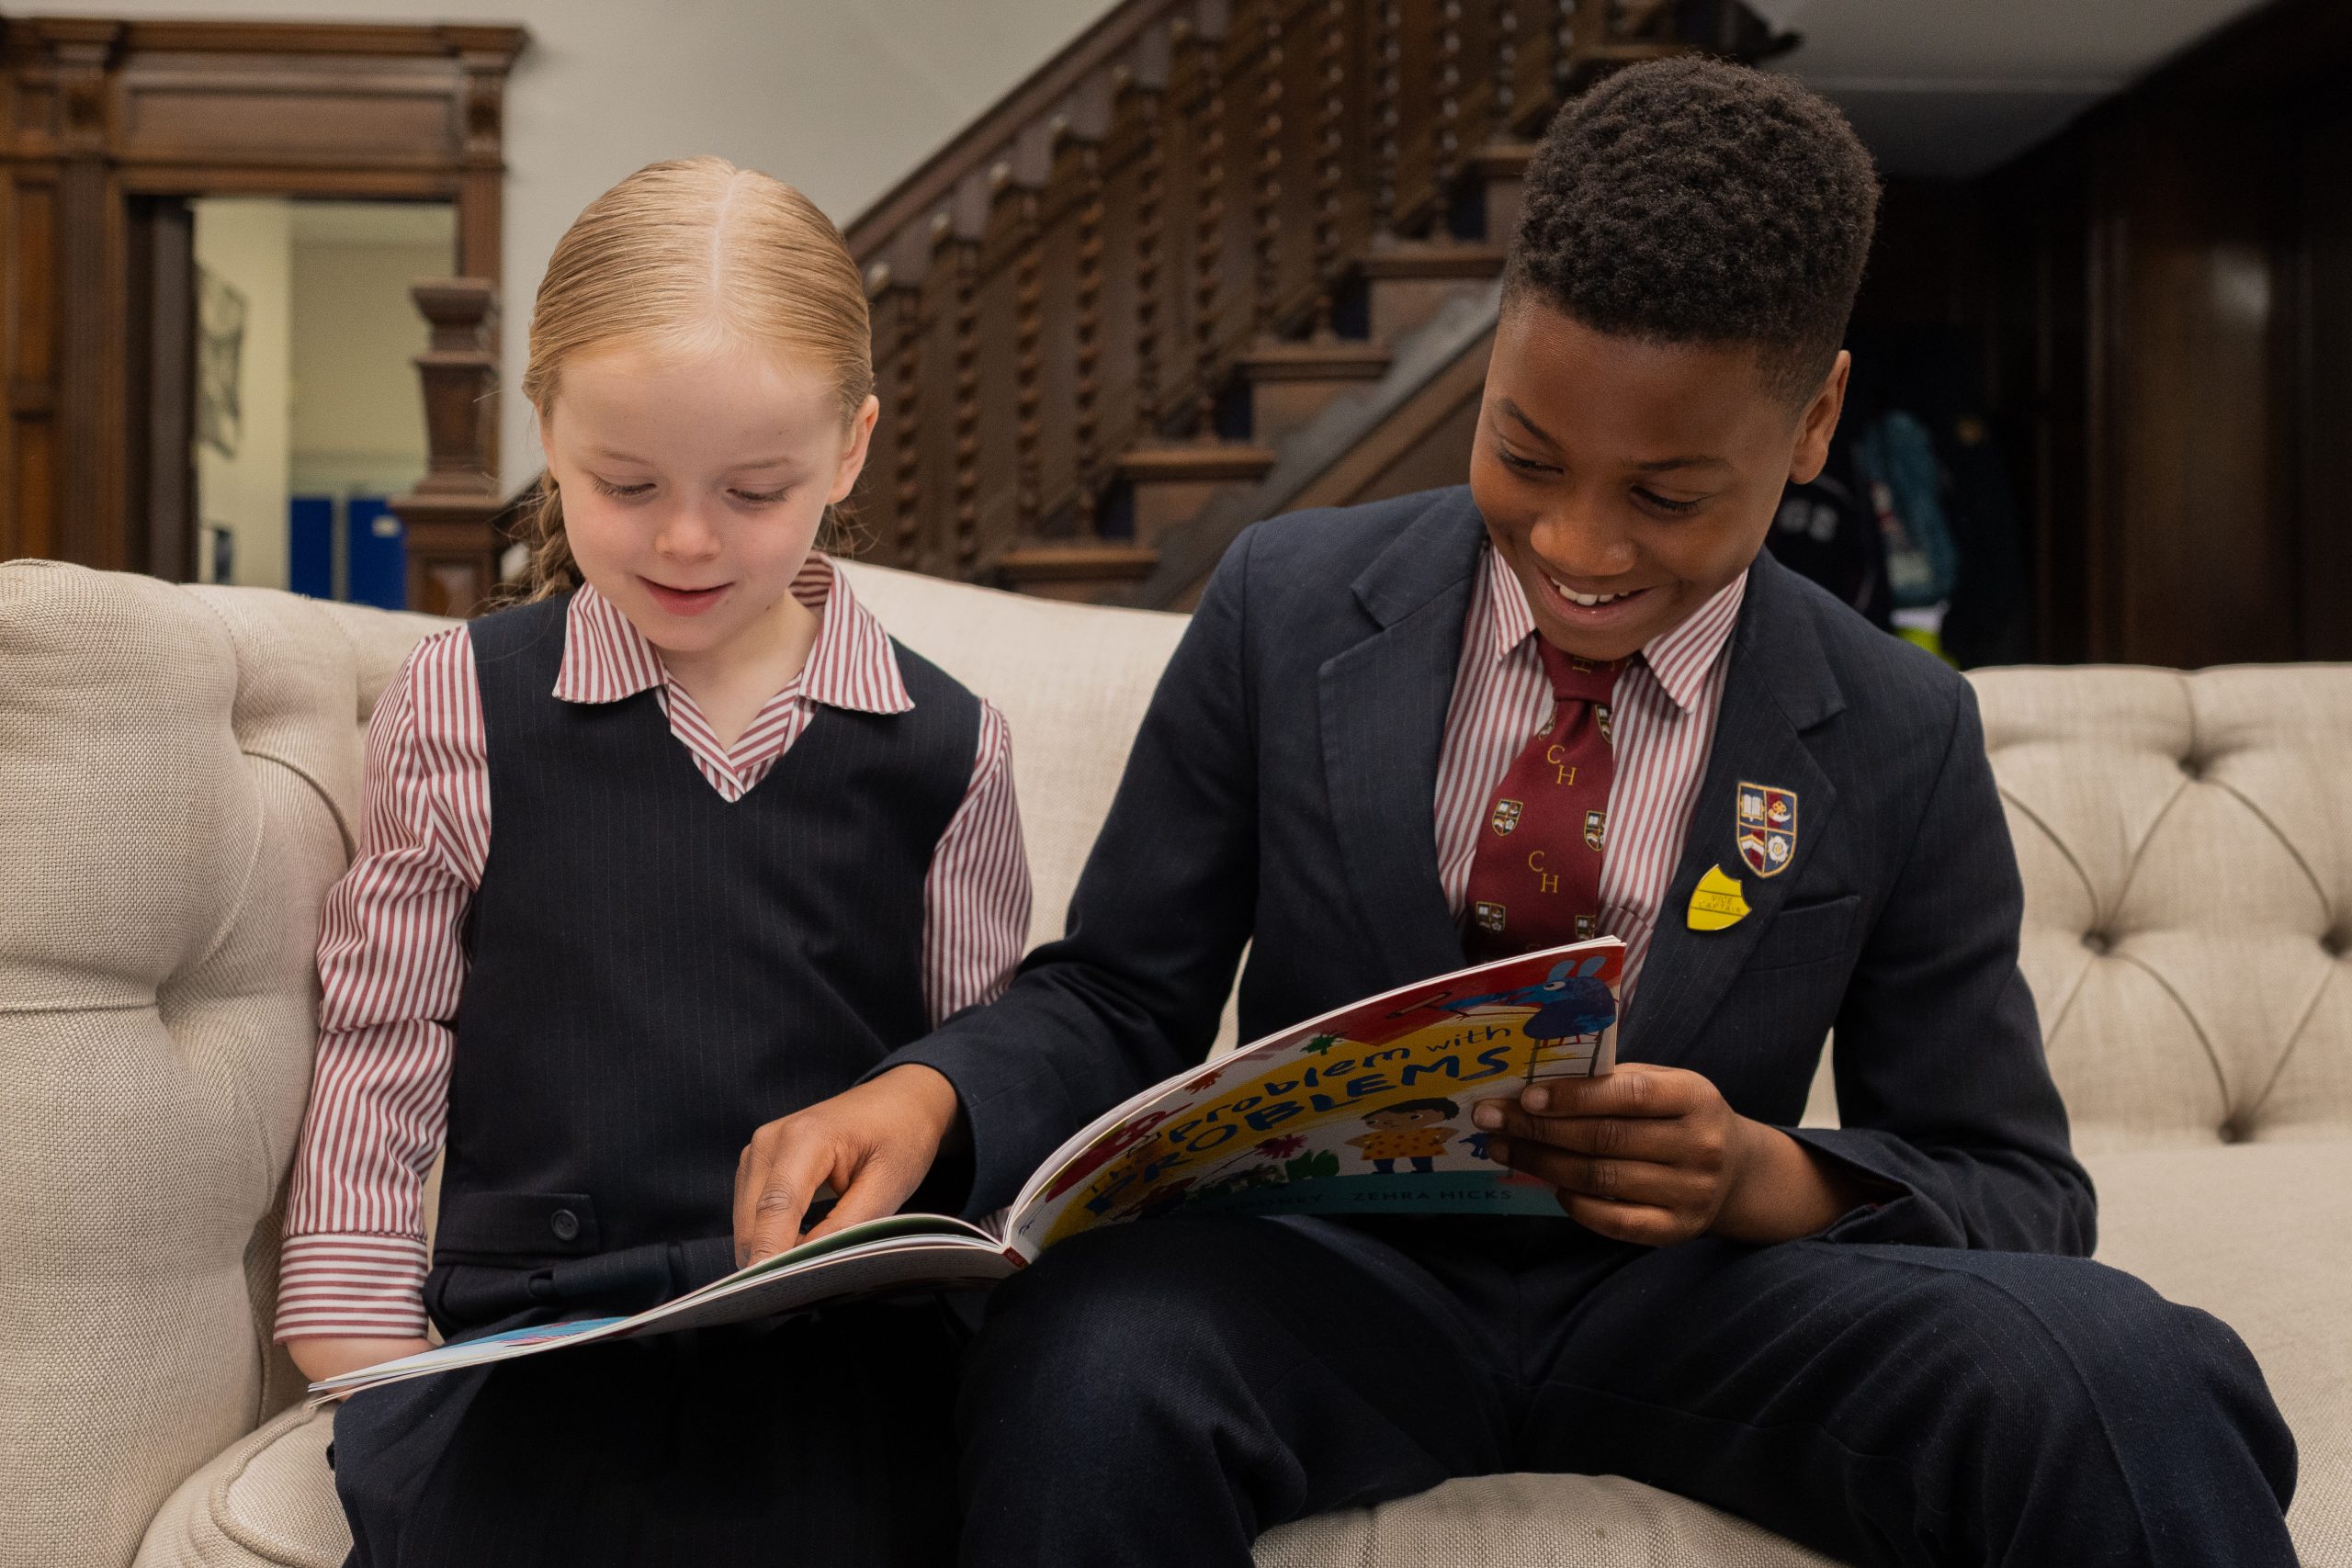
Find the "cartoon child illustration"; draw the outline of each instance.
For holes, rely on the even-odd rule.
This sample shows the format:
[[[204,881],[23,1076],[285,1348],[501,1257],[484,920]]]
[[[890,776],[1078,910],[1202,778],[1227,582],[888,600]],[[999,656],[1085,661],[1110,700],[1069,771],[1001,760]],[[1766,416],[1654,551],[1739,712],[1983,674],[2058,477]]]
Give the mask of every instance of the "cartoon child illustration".
[[[1433,1173],[1435,1156],[1443,1152],[1458,1131],[1441,1124],[1461,1113],[1458,1105],[1451,1100],[1432,1098],[1398,1102],[1366,1112],[1363,1120],[1374,1131],[1346,1140],[1383,1175],[1394,1174],[1397,1159],[1409,1159],[1416,1172]]]

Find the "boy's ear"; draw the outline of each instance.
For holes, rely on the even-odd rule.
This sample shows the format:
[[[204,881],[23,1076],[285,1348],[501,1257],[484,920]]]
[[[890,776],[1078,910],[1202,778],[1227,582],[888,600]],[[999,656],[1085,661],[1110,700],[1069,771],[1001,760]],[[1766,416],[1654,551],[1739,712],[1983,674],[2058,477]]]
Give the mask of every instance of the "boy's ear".
[[[1831,369],[1804,409],[1798,424],[1788,478],[1792,483],[1806,484],[1817,477],[1826,464],[1828,451],[1841,412],[1852,364],[1849,352],[1840,349]]]

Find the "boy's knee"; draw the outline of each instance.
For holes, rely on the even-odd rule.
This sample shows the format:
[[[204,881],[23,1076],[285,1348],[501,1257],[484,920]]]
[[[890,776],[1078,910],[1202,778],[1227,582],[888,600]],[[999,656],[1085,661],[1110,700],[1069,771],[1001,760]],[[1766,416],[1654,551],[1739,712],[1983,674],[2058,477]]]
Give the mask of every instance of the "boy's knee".
[[[1979,1391],[2011,1418],[2048,1435],[2076,1422],[2109,1427],[2113,1412],[2169,1410],[2183,1419],[2274,1416],[2254,1358],[2229,1326],[2207,1313],[2168,1301],[2138,1278],[2086,1259],[2005,1256],[1941,1269],[1921,1285],[1927,1309],[1915,1325],[1932,1341],[1951,1346],[1960,1362],[1978,1373]]]
[[[1250,1281],[1236,1280],[1236,1258],[1224,1233],[1236,1222],[1170,1215],[1144,1224],[1114,1225],[1069,1239],[992,1292],[983,1328],[969,1355],[975,1379],[1001,1370],[1049,1393],[1046,1384],[1084,1381],[1096,1386],[1126,1383],[1148,1371],[1165,1377],[1181,1374],[1183,1363],[1215,1351],[1226,1339],[1219,1328],[1237,1292],[1247,1292]]]

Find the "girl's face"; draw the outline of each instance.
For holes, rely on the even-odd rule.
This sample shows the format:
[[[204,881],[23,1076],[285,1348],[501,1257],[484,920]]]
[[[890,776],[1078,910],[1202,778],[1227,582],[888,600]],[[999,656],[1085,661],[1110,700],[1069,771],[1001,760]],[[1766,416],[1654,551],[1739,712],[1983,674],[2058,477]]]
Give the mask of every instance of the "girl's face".
[[[878,406],[870,396],[854,419],[843,422],[834,384],[803,363],[740,344],[688,355],[628,346],[582,355],[564,365],[558,398],[540,412],[542,447],[562,499],[565,532],[581,574],[664,653],[702,656],[736,647],[771,628],[812,546],[827,505],[847,497],[862,468]]]

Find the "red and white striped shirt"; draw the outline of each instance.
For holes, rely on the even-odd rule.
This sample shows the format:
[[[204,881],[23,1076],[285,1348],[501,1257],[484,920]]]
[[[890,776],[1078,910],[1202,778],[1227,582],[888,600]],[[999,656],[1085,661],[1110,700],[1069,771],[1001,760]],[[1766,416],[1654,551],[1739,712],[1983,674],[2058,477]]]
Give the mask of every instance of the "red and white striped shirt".
[[[1725,654],[1745,593],[1744,572],[1678,625],[1652,639],[1619,676],[1612,712],[1614,773],[1600,885],[1600,929],[1627,944],[1622,996],[1630,1000],[1652,937],[1708,761],[1729,662]],[[1537,628],[1523,590],[1506,562],[1488,546],[1474,591],[1440,758],[1435,807],[1436,841],[1442,885],[1452,913],[1460,919],[1479,832],[1501,779],[1527,739],[1547,721],[1554,700],[1534,644]]]
[[[315,1076],[288,1201],[276,1336],[415,1337],[426,1327],[419,1293],[426,1266],[421,1189],[445,1132],[454,1016],[467,969],[458,932],[489,854],[491,826],[487,746],[470,637],[455,626],[420,643],[372,715],[360,853],[326,899],[319,953],[322,994]],[[804,670],[766,703],[733,747],[722,746],[688,693],[669,680],[657,651],[607,600],[583,586],[567,607],[565,651],[552,695],[566,702],[604,704],[655,690],[673,734],[715,791],[731,804],[757,786],[824,705],[873,714],[911,708],[888,636],[822,556],[812,556],[791,590],[821,621]],[[1020,955],[1030,916],[1030,886],[1013,787],[1008,727],[987,703],[968,789],[935,850],[926,881],[922,963],[925,1002],[933,1021],[1001,993]]]

